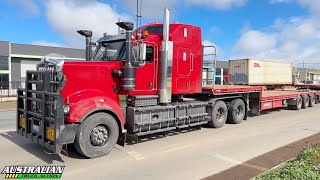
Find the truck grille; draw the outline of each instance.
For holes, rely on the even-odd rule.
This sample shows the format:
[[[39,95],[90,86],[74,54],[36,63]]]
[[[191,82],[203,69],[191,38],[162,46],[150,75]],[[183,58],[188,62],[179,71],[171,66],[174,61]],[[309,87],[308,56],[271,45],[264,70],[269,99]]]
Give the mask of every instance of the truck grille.
[[[48,63],[42,63],[37,66],[37,71],[27,71],[26,74],[25,88],[21,89],[18,89],[17,116],[17,129],[18,133],[38,143],[56,153],[60,152],[62,147],[58,142],[58,140],[60,129],[64,124],[63,103],[62,96],[60,92],[64,85],[62,72],[58,72],[55,65]]]

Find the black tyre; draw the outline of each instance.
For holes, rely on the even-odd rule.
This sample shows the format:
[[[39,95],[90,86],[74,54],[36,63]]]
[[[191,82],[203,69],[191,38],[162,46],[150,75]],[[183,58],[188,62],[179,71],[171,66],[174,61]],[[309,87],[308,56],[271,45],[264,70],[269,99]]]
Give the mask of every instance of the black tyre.
[[[303,100],[301,96],[298,96],[296,99],[296,104],[293,106],[291,106],[291,109],[298,110],[300,110],[302,108]]]
[[[261,112],[260,109],[260,101],[258,100],[252,100],[254,101],[250,101],[249,106],[250,104],[250,109],[249,114],[252,116],[259,116]]]
[[[118,125],[115,119],[110,115],[106,113],[97,113],[90,116],[83,121],[80,125],[77,132],[74,145],[78,152],[84,156],[90,158],[94,158],[106,155],[110,153],[114,146],[115,146],[119,136],[119,130]]]
[[[316,94],[315,99],[315,104],[318,104],[320,101],[319,95],[318,97]]]
[[[228,114],[228,110],[226,104],[222,101],[218,101],[214,104],[212,112],[212,118],[210,122],[208,123],[210,127],[216,128],[220,128],[224,126],[226,122]]]
[[[238,124],[242,122],[245,116],[246,111],[245,104],[242,99],[236,99],[232,101],[231,100],[230,106],[228,112],[228,121],[229,123]]]
[[[306,109],[309,105],[309,96],[303,96],[302,99],[302,109]]]
[[[309,107],[314,107],[314,106],[316,102],[316,97],[313,95],[312,94],[309,98]]]

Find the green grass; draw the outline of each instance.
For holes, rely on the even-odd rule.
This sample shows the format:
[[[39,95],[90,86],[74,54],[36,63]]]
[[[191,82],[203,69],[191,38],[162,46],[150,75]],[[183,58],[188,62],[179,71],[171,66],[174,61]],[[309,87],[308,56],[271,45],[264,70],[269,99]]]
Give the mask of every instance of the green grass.
[[[124,95],[120,95],[119,97],[120,101],[120,106],[122,107],[126,107],[126,97],[128,96]]]
[[[253,178],[256,180],[296,180],[294,179],[301,180],[320,180],[320,146],[314,146],[305,150],[298,156],[297,160],[288,163],[285,167],[269,172],[269,173],[259,177]]]

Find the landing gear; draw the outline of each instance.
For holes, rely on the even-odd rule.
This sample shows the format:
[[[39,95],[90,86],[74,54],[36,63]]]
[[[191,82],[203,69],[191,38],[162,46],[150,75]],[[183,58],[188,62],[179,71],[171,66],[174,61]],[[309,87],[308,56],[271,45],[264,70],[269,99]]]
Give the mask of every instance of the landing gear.
[[[118,125],[115,119],[111,115],[104,113],[97,113],[90,116],[83,121],[80,125],[76,134],[74,145],[78,152],[83,155],[89,158],[94,158],[106,155],[110,153],[114,146],[115,146],[119,136],[119,130]]]

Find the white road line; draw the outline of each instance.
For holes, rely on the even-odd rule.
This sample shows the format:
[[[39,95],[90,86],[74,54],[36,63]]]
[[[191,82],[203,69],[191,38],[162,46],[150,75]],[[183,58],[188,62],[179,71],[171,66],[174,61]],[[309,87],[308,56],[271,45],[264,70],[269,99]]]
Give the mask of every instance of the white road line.
[[[182,145],[184,146],[180,146],[168,149],[163,151],[163,152],[167,153],[179,150],[186,149],[192,146],[190,145]]]
[[[141,160],[144,159],[144,156],[141,154],[134,151],[130,151],[126,153],[128,153],[128,154],[137,160]]]
[[[11,131],[16,131],[16,129],[7,129],[5,130],[0,130],[0,133],[5,133]]]

